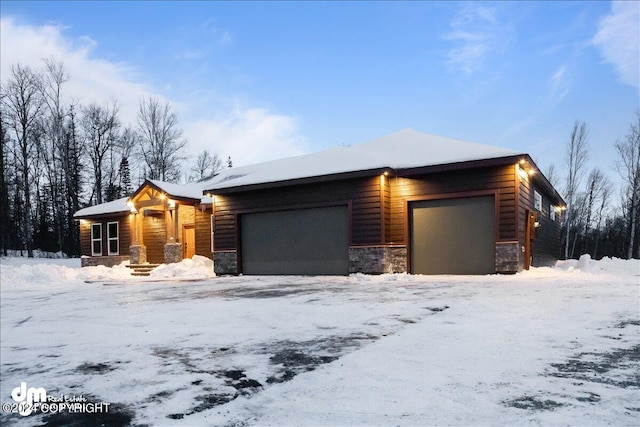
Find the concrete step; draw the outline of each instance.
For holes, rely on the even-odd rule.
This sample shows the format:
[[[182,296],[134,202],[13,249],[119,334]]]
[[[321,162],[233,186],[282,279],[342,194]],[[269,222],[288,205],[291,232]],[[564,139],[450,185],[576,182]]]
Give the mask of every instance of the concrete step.
[[[150,276],[150,273],[145,271],[146,272],[136,271],[132,271],[131,274],[133,276]]]
[[[143,268],[154,268],[159,266],[161,264],[156,264],[147,263],[143,264],[131,264],[127,265],[127,267],[132,269]]]
[[[150,272],[154,269],[160,265],[158,264],[151,264],[147,263],[145,264],[131,264],[127,266],[129,268],[133,270],[131,273],[132,276],[150,276]]]

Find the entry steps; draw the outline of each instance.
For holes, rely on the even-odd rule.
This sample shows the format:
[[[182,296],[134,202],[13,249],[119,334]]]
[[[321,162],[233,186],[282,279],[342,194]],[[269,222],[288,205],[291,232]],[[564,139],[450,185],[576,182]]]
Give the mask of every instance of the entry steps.
[[[131,273],[132,276],[150,276],[150,272],[154,269],[160,265],[161,264],[151,264],[147,263],[145,264],[131,264],[127,266],[129,268],[133,270]]]

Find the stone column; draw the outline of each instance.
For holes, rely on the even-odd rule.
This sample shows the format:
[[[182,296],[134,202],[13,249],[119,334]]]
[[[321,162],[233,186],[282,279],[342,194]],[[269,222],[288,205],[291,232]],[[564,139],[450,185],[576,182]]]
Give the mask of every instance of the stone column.
[[[132,265],[143,264],[147,263],[147,255],[146,246],[142,245],[132,245],[129,247],[130,255],[130,264]]]
[[[168,243],[164,245],[164,257],[165,263],[175,263],[179,262],[183,259],[182,254],[182,243]]]

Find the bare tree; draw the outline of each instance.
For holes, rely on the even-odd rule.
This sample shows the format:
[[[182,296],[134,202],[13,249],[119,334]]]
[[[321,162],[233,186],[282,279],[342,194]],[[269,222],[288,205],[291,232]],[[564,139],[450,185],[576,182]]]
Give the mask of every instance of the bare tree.
[[[94,103],[86,107],[82,108],[82,125],[89,156],[91,160],[94,176],[93,194],[97,204],[103,203],[103,174],[107,153],[113,150],[117,140],[119,126],[118,113],[119,109],[115,101],[110,105],[100,106]]]
[[[632,258],[635,241],[639,212],[640,194],[640,108],[636,112],[636,117],[635,122],[631,124],[625,140],[616,142],[615,147],[619,159],[616,163],[616,169],[626,184],[626,189],[625,193],[627,198],[626,205],[628,208],[628,232],[629,239],[627,253],[627,258]],[[636,253],[636,258],[640,258],[640,244]]]
[[[22,213],[24,217],[24,236],[28,257],[33,257],[33,232],[31,198],[31,174],[33,159],[37,157],[36,152],[36,141],[33,134],[36,126],[36,122],[40,117],[44,104],[42,96],[42,77],[28,67],[18,64],[11,67],[10,75],[1,98],[6,122],[9,128],[13,132],[15,139],[14,156],[20,178],[16,181],[19,183],[22,196]]]
[[[570,236],[572,227],[576,216],[578,196],[577,192],[582,178],[584,174],[584,166],[588,158],[588,131],[585,123],[576,121],[573,127],[570,138],[566,148],[566,155],[565,160],[568,171],[566,181],[565,194],[567,202],[567,210],[565,216],[566,231],[565,240],[564,255],[565,259],[569,259]]]
[[[196,163],[191,169],[190,181],[197,181],[211,177],[220,172],[223,168],[222,161],[217,154],[211,155],[209,151],[205,149],[197,156]]]
[[[588,247],[589,234],[594,218],[596,214],[595,209],[608,182],[607,178],[600,169],[594,168],[589,175],[587,179],[587,184],[585,194],[585,213],[586,217],[584,223],[584,235],[582,245],[582,253],[587,253]]]
[[[182,131],[177,128],[177,116],[171,112],[169,102],[162,105],[156,97],[146,97],[141,100],[138,116],[138,126],[140,133],[140,147],[141,155],[147,167],[148,178],[171,182],[177,182],[180,177],[180,165],[185,158],[182,153],[187,141],[182,138]]]
[[[52,58],[44,59],[45,66],[42,89],[43,98],[46,105],[46,113],[42,119],[44,129],[41,148],[38,153],[44,158],[44,166],[47,176],[51,199],[54,228],[58,251],[63,251],[63,238],[66,226],[69,225],[69,221],[65,221],[65,217],[72,217],[73,213],[69,213],[65,206],[68,199],[66,195],[69,184],[69,164],[68,151],[65,146],[65,122],[67,111],[63,105],[61,96],[62,88],[69,78],[62,63]]]
[[[600,197],[599,206],[595,214],[596,222],[596,226],[595,228],[596,232],[593,255],[593,259],[597,259],[598,253],[598,245],[599,245],[602,222],[612,194],[613,194],[613,184],[609,179],[605,177],[601,185]]]
[[[0,249],[3,255],[7,257],[7,251],[10,245],[11,211],[11,207],[10,192],[9,188],[12,175],[12,166],[9,160],[9,140],[7,136],[6,127],[2,112],[4,110],[0,110]]]
[[[545,174],[546,177],[549,182],[555,188],[557,188],[560,180],[557,172],[555,164],[551,163],[549,165]]]

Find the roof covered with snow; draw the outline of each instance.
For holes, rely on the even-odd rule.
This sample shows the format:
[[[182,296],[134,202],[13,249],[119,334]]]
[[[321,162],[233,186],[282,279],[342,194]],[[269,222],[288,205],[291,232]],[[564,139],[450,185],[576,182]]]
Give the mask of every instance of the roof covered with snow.
[[[159,189],[163,191],[168,195],[177,198],[185,198],[199,200],[203,199],[204,183],[202,182],[183,184],[179,184],[169,183],[157,180],[147,180]]]
[[[226,169],[219,174],[208,180],[187,184],[176,184],[155,180],[147,181],[171,197],[199,200],[201,204],[211,204],[211,198],[203,196],[203,192],[208,192],[262,184],[285,182],[293,180],[362,171],[375,171],[387,168],[398,170],[459,163],[471,161],[517,156],[525,153],[504,148],[452,139],[419,132],[412,129],[406,129],[368,142],[346,147],[336,147],[315,153],[265,162],[247,166]],[[77,218],[130,211],[126,203],[127,197],[80,210],[73,216]]]
[[[81,218],[90,217],[98,215],[112,214],[129,212],[130,208],[126,203],[129,197],[125,197],[113,201],[100,204],[81,209],[74,214],[74,218]]]
[[[336,147],[316,153],[281,159],[248,166],[228,168],[205,183],[205,191],[214,192],[218,190],[247,186],[360,171],[377,170],[387,168],[397,170],[458,163],[479,160],[516,156],[524,153],[503,148],[469,142],[422,133],[411,129],[405,129],[398,132],[365,143],[344,147]]]

